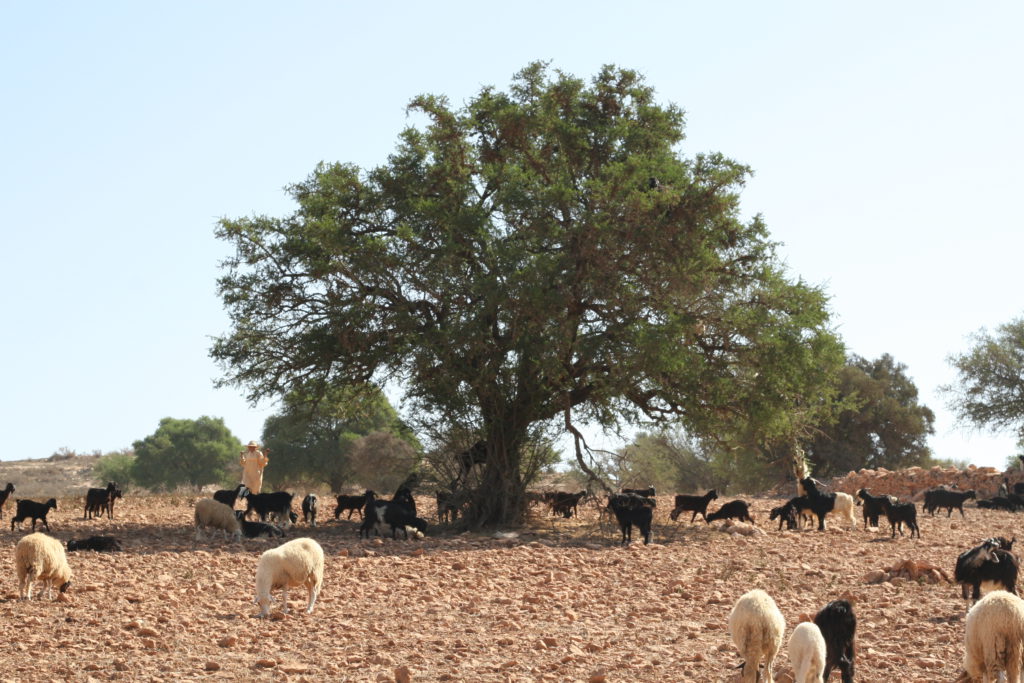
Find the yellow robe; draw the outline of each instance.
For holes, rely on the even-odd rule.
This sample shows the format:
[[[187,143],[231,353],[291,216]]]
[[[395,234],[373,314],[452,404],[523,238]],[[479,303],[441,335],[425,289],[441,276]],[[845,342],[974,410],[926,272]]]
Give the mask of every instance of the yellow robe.
[[[258,449],[246,450],[241,453],[240,462],[243,470],[242,477],[242,483],[253,493],[260,493],[262,485],[263,470],[269,461],[268,457]]]

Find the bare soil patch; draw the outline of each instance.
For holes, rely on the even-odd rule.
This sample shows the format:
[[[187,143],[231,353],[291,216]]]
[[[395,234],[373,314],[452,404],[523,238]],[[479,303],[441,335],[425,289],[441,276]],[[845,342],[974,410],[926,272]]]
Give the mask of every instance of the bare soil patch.
[[[0,669],[10,681],[219,679],[372,681],[401,679],[403,666],[414,681],[734,681],[739,660],[726,629],[731,604],[748,589],[762,587],[774,597],[787,620],[786,641],[802,615],[811,615],[831,599],[854,598],[858,621],[857,681],[954,681],[961,670],[965,605],[956,587],[921,576],[868,584],[868,574],[909,560],[929,562],[951,571],[957,554],[986,536],[1019,534],[1019,518],[1011,513],[968,508],[968,519],[922,516],[920,540],[863,530],[780,532],[766,518],[776,500],[752,499],[753,514],[767,534],[748,537],[721,532],[718,524],[670,522],[671,496],[659,497],[653,545],[618,546],[619,533],[592,506],[582,507],[579,519],[552,518],[538,510],[528,527],[499,534],[453,534],[435,526],[424,540],[356,539],[357,521],[332,520],[330,499],[315,530],[301,525],[289,535],[315,537],[328,555],[324,591],[312,615],[303,614],[304,597],[292,592],[291,613],[268,620],[253,619],[254,574],[259,553],[277,543],[266,540],[193,540],[191,496],[131,496],[118,503],[114,520],[82,520],[82,497],[62,497],[49,519],[53,535],[62,540],[104,533],[121,539],[124,553],[68,553],[75,577],[66,601],[18,601],[13,548],[25,531],[9,529],[10,509],[6,509],[0,555],[0,640],[8,644],[0,655]],[[780,682],[790,670],[784,648],[775,666]],[[436,520],[430,499],[418,498],[422,515]]]

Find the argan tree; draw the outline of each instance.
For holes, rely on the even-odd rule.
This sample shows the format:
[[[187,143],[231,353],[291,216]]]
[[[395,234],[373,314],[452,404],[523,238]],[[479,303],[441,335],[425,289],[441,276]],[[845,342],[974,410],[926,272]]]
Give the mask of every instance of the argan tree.
[[[826,393],[844,355],[829,326],[824,292],[787,276],[760,217],[741,219],[738,194],[751,170],[718,154],[682,155],[684,114],[677,106],[657,104],[654,92],[636,72],[606,66],[589,83],[535,62],[516,75],[506,93],[487,86],[457,109],[441,96],[418,96],[408,106],[413,119],[384,165],[365,170],[345,163],[320,164],[308,179],[289,188],[298,208],[290,216],[223,219],[216,233],[235,247],[218,285],[232,325],[211,350],[227,371],[222,381],[246,388],[250,400],[278,396],[313,380],[325,387],[390,381],[403,388],[411,413],[478,433],[488,454],[470,516],[477,524],[514,522],[525,507],[520,458],[531,424],[556,422],[576,437],[577,460],[586,469],[578,425],[679,421],[693,434],[733,433],[739,421],[763,434],[784,434],[807,416],[791,408]]]
[[[221,418],[203,416],[195,420],[187,419],[163,418],[153,434],[133,443],[135,458],[131,465],[131,478],[138,485],[152,489],[173,489],[179,486],[199,487],[209,484],[224,484],[229,482],[228,474],[242,448],[241,443],[228,429]]]

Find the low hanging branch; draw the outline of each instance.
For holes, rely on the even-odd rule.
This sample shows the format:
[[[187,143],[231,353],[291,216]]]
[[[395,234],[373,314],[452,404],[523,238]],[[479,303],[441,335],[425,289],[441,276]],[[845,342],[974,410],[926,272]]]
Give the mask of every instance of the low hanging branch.
[[[589,468],[584,459],[580,443],[589,454],[591,450],[587,444],[585,439],[578,429],[572,424],[570,408],[566,408],[564,412],[565,418],[565,428],[574,436],[575,453],[577,462],[581,469],[588,477],[588,481],[595,482],[610,495],[614,494],[613,490],[608,484]]]

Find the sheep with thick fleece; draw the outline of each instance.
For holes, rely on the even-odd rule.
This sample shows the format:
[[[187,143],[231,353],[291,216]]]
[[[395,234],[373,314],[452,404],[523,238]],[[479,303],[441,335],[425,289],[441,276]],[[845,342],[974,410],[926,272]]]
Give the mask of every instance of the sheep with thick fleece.
[[[964,667],[972,680],[987,683],[998,680],[998,672],[1003,671],[1006,675],[1006,680],[1016,682],[1020,680],[1022,654],[1024,654],[1024,599],[1000,589],[989,593],[973,606],[967,615],[965,630],[965,652]]]
[[[743,660],[742,669],[742,682],[753,683],[758,680],[758,671],[761,660],[765,661],[765,674],[761,680],[767,683],[774,683],[772,668],[774,660],[781,646],[785,627],[785,620],[773,599],[761,589],[754,589],[741,596],[734,605],[729,618],[729,632]]]
[[[823,683],[823,675],[826,659],[826,642],[818,626],[811,622],[802,622],[794,630],[789,641],[788,649],[790,662],[794,669],[794,683]]]
[[[322,586],[324,567],[324,554],[322,548],[315,540],[303,537],[292,540],[276,548],[265,551],[260,557],[257,568],[255,586],[255,601],[260,607],[259,617],[269,617],[272,590],[278,588],[282,589],[282,612],[288,613],[287,600],[287,592],[290,587],[305,586],[308,590],[308,602],[306,613],[311,614]]]
[[[56,585],[63,594],[71,584],[72,572],[68,565],[63,545],[60,541],[41,532],[36,532],[25,536],[17,543],[15,551],[15,563],[19,584],[19,595],[21,599],[31,599],[32,585],[35,581],[42,581],[44,585],[44,594],[47,598],[52,597],[52,589]]]
[[[196,540],[200,540],[203,528],[220,529],[224,534],[233,536],[235,540],[240,540],[242,533],[240,523],[235,514],[233,509],[225,504],[211,498],[204,498],[196,501],[195,505],[194,520],[196,531]]]

